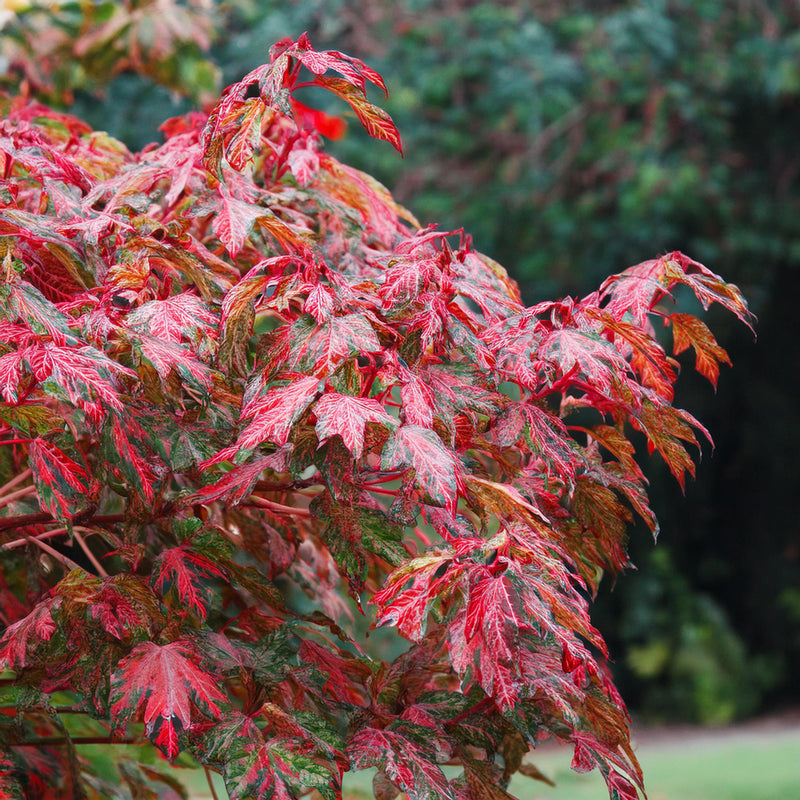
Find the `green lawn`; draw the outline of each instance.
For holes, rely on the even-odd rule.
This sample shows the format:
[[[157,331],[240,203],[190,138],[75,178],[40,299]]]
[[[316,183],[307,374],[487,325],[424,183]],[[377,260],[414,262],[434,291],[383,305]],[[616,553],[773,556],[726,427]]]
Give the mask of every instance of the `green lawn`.
[[[792,732],[746,736],[735,735],[701,738],[687,737],[684,742],[678,741],[640,746],[637,751],[644,773],[649,800],[800,800],[800,729]],[[523,777],[514,779],[510,790],[522,800],[602,800],[609,796],[598,772],[578,776],[569,769],[570,753],[544,753],[536,762],[542,771],[556,781],[556,788],[540,785]]]
[[[641,745],[636,749],[644,771],[649,800],[800,800],[800,727],[792,730],[697,734],[691,733]],[[556,788],[519,776],[512,781],[511,792],[522,800],[607,800],[608,794],[597,770],[583,776],[569,770],[571,751],[567,749],[541,751],[533,761],[546,775],[556,781]],[[371,771],[345,775],[344,797],[353,800],[372,800]],[[192,775],[193,799],[206,800],[209,796],[204,774]],[[217,790],[220,800],[227,796],[220,780]]]

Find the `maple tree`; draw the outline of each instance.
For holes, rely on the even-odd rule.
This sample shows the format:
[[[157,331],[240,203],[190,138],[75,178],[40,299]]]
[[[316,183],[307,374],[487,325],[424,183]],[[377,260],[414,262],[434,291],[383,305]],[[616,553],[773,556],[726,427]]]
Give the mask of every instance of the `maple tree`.
[[[614,275],[590,296],[525,306],[503,268],[474,250],[465,232],[423,228],[378,182],[325,154],[319,130],[338,133],[336,121],[303,105],[292,92],[310,86],[325,88],[346,102],[372,135],[402,149],[389,115],[367,99],[367,84],[386,90],[382,78],[359,60],[336,51],[316,52],[305,37],[273,46],[269,61],[228,88],[209,114],[195,113],[164,123],[165,142],[137,153],[73,117],[26,100],[3,98],[0,251],[3,259],[0,316],[0,586],[3,754],[0,798],[174,796],[181,793],[167,763],[193,761],[222,774],[232,798],[339,797],[343,772],[375,767],[378,798],[503,798],[512,773],[540,775],[524,755],[549,736],[573,743],[575,770],[601,769],[613,799],[632,799],[644,785],[630,742],[627,713],[605,666],[606,647],[589,619],[588,600],[604,575],[626,568],[625,533],[636,515],[656,530],[634,444],[638,436],[661,455],[681,485],[695,467],[690,451],[707,432],[689,413],[672,405],[677,369],[656,325],[673,328],[672,353],[695,348],[698,369],[713,383],[727,355],[701,320],[668,307],[676,288],[693,291],[704,307],[717,302],[749,325],[752,319],[738,289],[682,253],[672,252]],[[107,779],[83,752],[84,744],[149,741],[165,756],[162,768],[120,758],[121,783]],[[397,657],[381,659],[352,620],[365,613],[409,643]]]

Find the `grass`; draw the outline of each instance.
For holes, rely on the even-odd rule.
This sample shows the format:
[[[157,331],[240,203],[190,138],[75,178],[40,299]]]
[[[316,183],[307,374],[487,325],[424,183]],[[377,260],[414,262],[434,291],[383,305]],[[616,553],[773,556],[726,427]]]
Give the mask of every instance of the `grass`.
[[[800,728],[772,731],[759,731],[694,733],[641,744],[636,750],[644,771],[649,800],[800,800]],[[571,748],[542,750],[533,760],[541,771],[557,783],[554,788],[522,776],[514,777],[510,787],[511,793],[521,800],[607,800],[608,794],[599,772],[580,775],[569,770]],[[345,774],[344,797],[348,800],[371,800],[373,796],[371,784],[373,771]],[[210,795],[204,774],[200,771],[190,782],[193,800],[207,800]],[[214,778],[220,800],[227,796],[218,775]]]
[[[691,738],[667,744],[657,743],[639,746],[637,753],[643,768],[649,800],[800,800],[800,730],[778,734]],[[598,771],[583,775],[573,773],[569,768],[570,752],[549,752],[535,760],[539,768],[556,782],[555,789],[519,776],[512,781],[511,792],[522,800],[603,800],[609,796]]]

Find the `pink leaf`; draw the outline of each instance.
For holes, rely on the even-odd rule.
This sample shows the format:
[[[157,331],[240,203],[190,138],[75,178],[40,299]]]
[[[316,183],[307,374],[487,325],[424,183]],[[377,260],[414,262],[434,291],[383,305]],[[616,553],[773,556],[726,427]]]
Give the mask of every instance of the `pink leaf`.
[[[235,258],[245,243],[255,221],[268,213],[264,208],[235,198],[221,189],[217,207],[212,220],[212,230],[217,235],[231,257]]]
[[[366,424],[370,422],[393,428],[397,426],[397,420],[389,415],[377,400],[333,393],[325,393],[314,406],[314,412],[317,418],[316,431],[321,445],[333,436],[340,435],[347,449],[351,451],[357,460],[362,457]]]
[[[264,442],[269,442],[279,445],[286,444],[293,425],[309,406],[318,392],[320,381],[314,377],[302,377],[285,386],[272,387],[246,404],[242,410],[242,418],[251,418],[251,422],[240,434],[235,445],[239,449],[250,449]]]
[[[455,454],[445,445],[434,431],[412,424],[403,424],[390,438],[383,450],[381,466],[385,471],[402,467],[414,469],[414,482],[430,499],[432,503],[443,506],[454,514],[462,486],[460,474],[461,466]]]

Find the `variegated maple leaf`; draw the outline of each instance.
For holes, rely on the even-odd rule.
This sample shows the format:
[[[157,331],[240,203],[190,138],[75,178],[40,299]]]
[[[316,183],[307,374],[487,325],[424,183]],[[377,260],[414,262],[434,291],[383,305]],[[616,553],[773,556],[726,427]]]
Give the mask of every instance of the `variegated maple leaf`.
[[[434,431],[420,426],[406,423],[402,425],[392,434],[383,450],[381,462],[382,469],[389,470],[400,468],[413,470],[413,483],[434,503],[442,506],[454,513],[462,489],[461,466],[455,454],[445,445]]]
[[[119,720],[141,719],[145,723],[147,736],[169,759],[174,759],[181,750],[179,738],[182,733],[188,731],[203,718],[215,718],[229,699],[221,692],[217,680],[198,665],[198,653],[188,640],[181,639],[162,646],[149,641],[140,643],[118,665],[111,682],[111,713]]]
[[[397,427],[398,421],[387,413],[384,408],[377,400],[333,393],[325,393],[315,404],[313,408],[317,420],[315,428],[320,445],[333,436],[340,436],[344,444],[356,459],[360,459],[363,452],[366,423],[375,423],[391,429]]]
[[[100,485],[89,473],[85,465],[77,461],[54,444],[38,436],[30,443],[29,455],[40,506],[55,518],[68,522],[85,510],[96,498]]]
[[[212,592],[208,582],[217,578],[226,578],[226,571],[202,554],[193,550],[187,543],[162,552],[157,561],[153,575],[153,588],[164,595],[170,586],[174,588],[180,602],[187,605],[188,609],[202,620],[207,618],[212,598]]]

